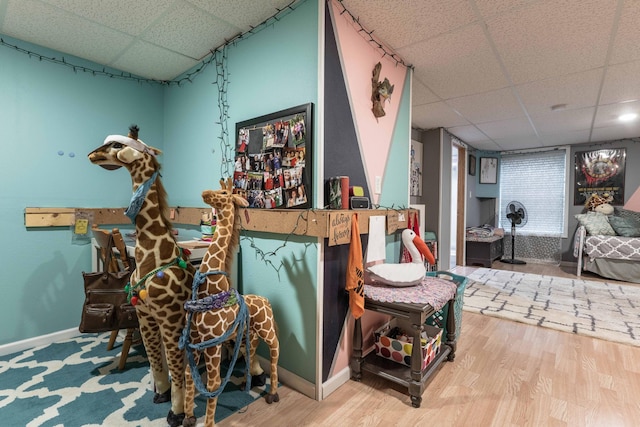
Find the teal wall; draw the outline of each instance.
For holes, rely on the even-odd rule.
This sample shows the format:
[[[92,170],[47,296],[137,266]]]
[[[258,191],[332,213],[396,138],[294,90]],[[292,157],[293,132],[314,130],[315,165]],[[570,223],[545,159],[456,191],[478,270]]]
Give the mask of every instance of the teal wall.
[[[91,150],[101,144],[107,134],[126,132],[128,125],[135,121],[143,130],[143,139],[163,148],[163,89],[157,86],[95,76],[32,57],[5,47],[0,47],[0,140],[5,153],[0,159],[0,235],[2,239],[0,254],[4,266],[0,274],[0,345],[75,327],[79,324],[83,293],[81,272],[91,270],[90,246],[73,244],[69,227],[27,229],[24,224],[24,208],[29,207],[78,207],[125,206],[129,202],[131,181],[126,173],[111,173],[90,164],[86,156]],[[2,36],[6,42],[52,57],[61,57],[60,53]],[[76,58],[65,56],[67,61],[80,65],[93,65]]]
[[[77,327],[83,298],[81,272],[91,270],[90,245],[73,245],[70,229],[65,227],[27,229],[24,225],[24,208],[29,207],[82,207],[127,206],[131,192],[130,176],[124,170],[108,171],[90,164],[85,155],[102,143],[107,134],[126,134],[129,125],[136,122],[141,128],[140,139],[162,150],[163,177],[171,205],[202,206],[201,191],[219,186],[221,155],[217,87],[213,84],[215,67],[210,66],[191,83],[169,87],[95,76],[35,58],[5,47],[0,47],[0,138],[6,151],[0,162],[0,208],[1,258],[5,260],[0,279],[0,325],[0,345]],[[279,21],[228,48],[230,118],[227,125],[233,142],[235,122],[308,102],[317,103],[318,46],[317,1],[307,1]],[[308,362],[315,359],[316,335],[317,239],[294,237],[270,261],[283,267],[278,271],[258,260],[252,244],[267,253],[282,244],[280,238],[251,232],[243,238],[239,265],[247,293],[252,292],[267,296],[272,300],[279,325],[283,349],[280,366],[315,383],[315,365]],[[47,56],[61,58],[61,53],[2,36],[5,41]],[[103,67],[65,55],[67,62],[99,69]],[[180,233],[194,233],[195,229],[187,228]],[[291,344],[295,351],[285,350]]]

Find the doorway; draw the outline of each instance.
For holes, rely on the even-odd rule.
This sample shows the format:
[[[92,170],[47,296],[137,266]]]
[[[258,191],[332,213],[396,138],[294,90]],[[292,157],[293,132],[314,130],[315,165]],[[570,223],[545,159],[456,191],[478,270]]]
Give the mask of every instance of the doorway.
[[[450,242],[450,262],[449,269],[465,265],[465,245],[466,225],[465,221],[466,215],[465,195],[466,193],[466,148],[452,139],[451,174],[451,191]]]

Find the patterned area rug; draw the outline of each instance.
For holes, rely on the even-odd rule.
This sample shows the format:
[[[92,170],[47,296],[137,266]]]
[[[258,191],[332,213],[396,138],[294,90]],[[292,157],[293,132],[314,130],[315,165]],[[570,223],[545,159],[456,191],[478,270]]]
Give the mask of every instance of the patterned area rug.
[[[0,357],[0,425],[11,426],[62,426],[66,427],[87,426],[167,426],[166,417],[170,409],[170,403],[154,404],[150,370],[143,346],[132,347],[124,371],[118,371],[119,347],[106,351],[109,333],[98,334],[87,334],[68,340]],[[233,375],[219,398],[215,419],[217,422],[242,409],[265,393],[266,386],[254,388],[247,394],[241,384],[244,380],[242,366],[236,365]],[[207,400],[198,396],[195,403],[199,426],[203,423]]]
[[[614,282],[599,282],[480,268],[467,276],[469,280],[465,293],[463,310],[525,323],[636,346],[640,346],[640,287],[618,284]]]

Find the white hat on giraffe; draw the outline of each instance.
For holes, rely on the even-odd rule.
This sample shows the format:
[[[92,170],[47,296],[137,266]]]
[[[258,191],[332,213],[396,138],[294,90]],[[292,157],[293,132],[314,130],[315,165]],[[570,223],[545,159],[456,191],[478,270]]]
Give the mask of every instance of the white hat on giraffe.
[[[134,139],[130,137],[121,135],[109,135],[104,139],[103,146],[112,142],[118,142],[128,146],[140,152],[148,153],[154,156],[156,155],[156,151],[150,147],[146,145],[143,141],[138,139]]]

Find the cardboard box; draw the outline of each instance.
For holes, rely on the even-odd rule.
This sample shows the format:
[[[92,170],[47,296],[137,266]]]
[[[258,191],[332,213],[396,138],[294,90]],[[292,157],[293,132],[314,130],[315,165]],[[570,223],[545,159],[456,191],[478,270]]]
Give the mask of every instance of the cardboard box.
[[[394,318],[375,332],[375,341],[374,345],[376,354],[381,357],[392,360],[410,367],[411,365],[411,356],[413,348],[413,344],[402,339],[390,338],[388,335],[396,326],[405,332],[407,336],[412,336],[413,332],[410,326],[400,324],[396,318]],[[423,371],[439,352],[441,344],[443,330],[434,326],[424,324],[424,330],[429,338],[422,340],[422,364],[421,368]]]

